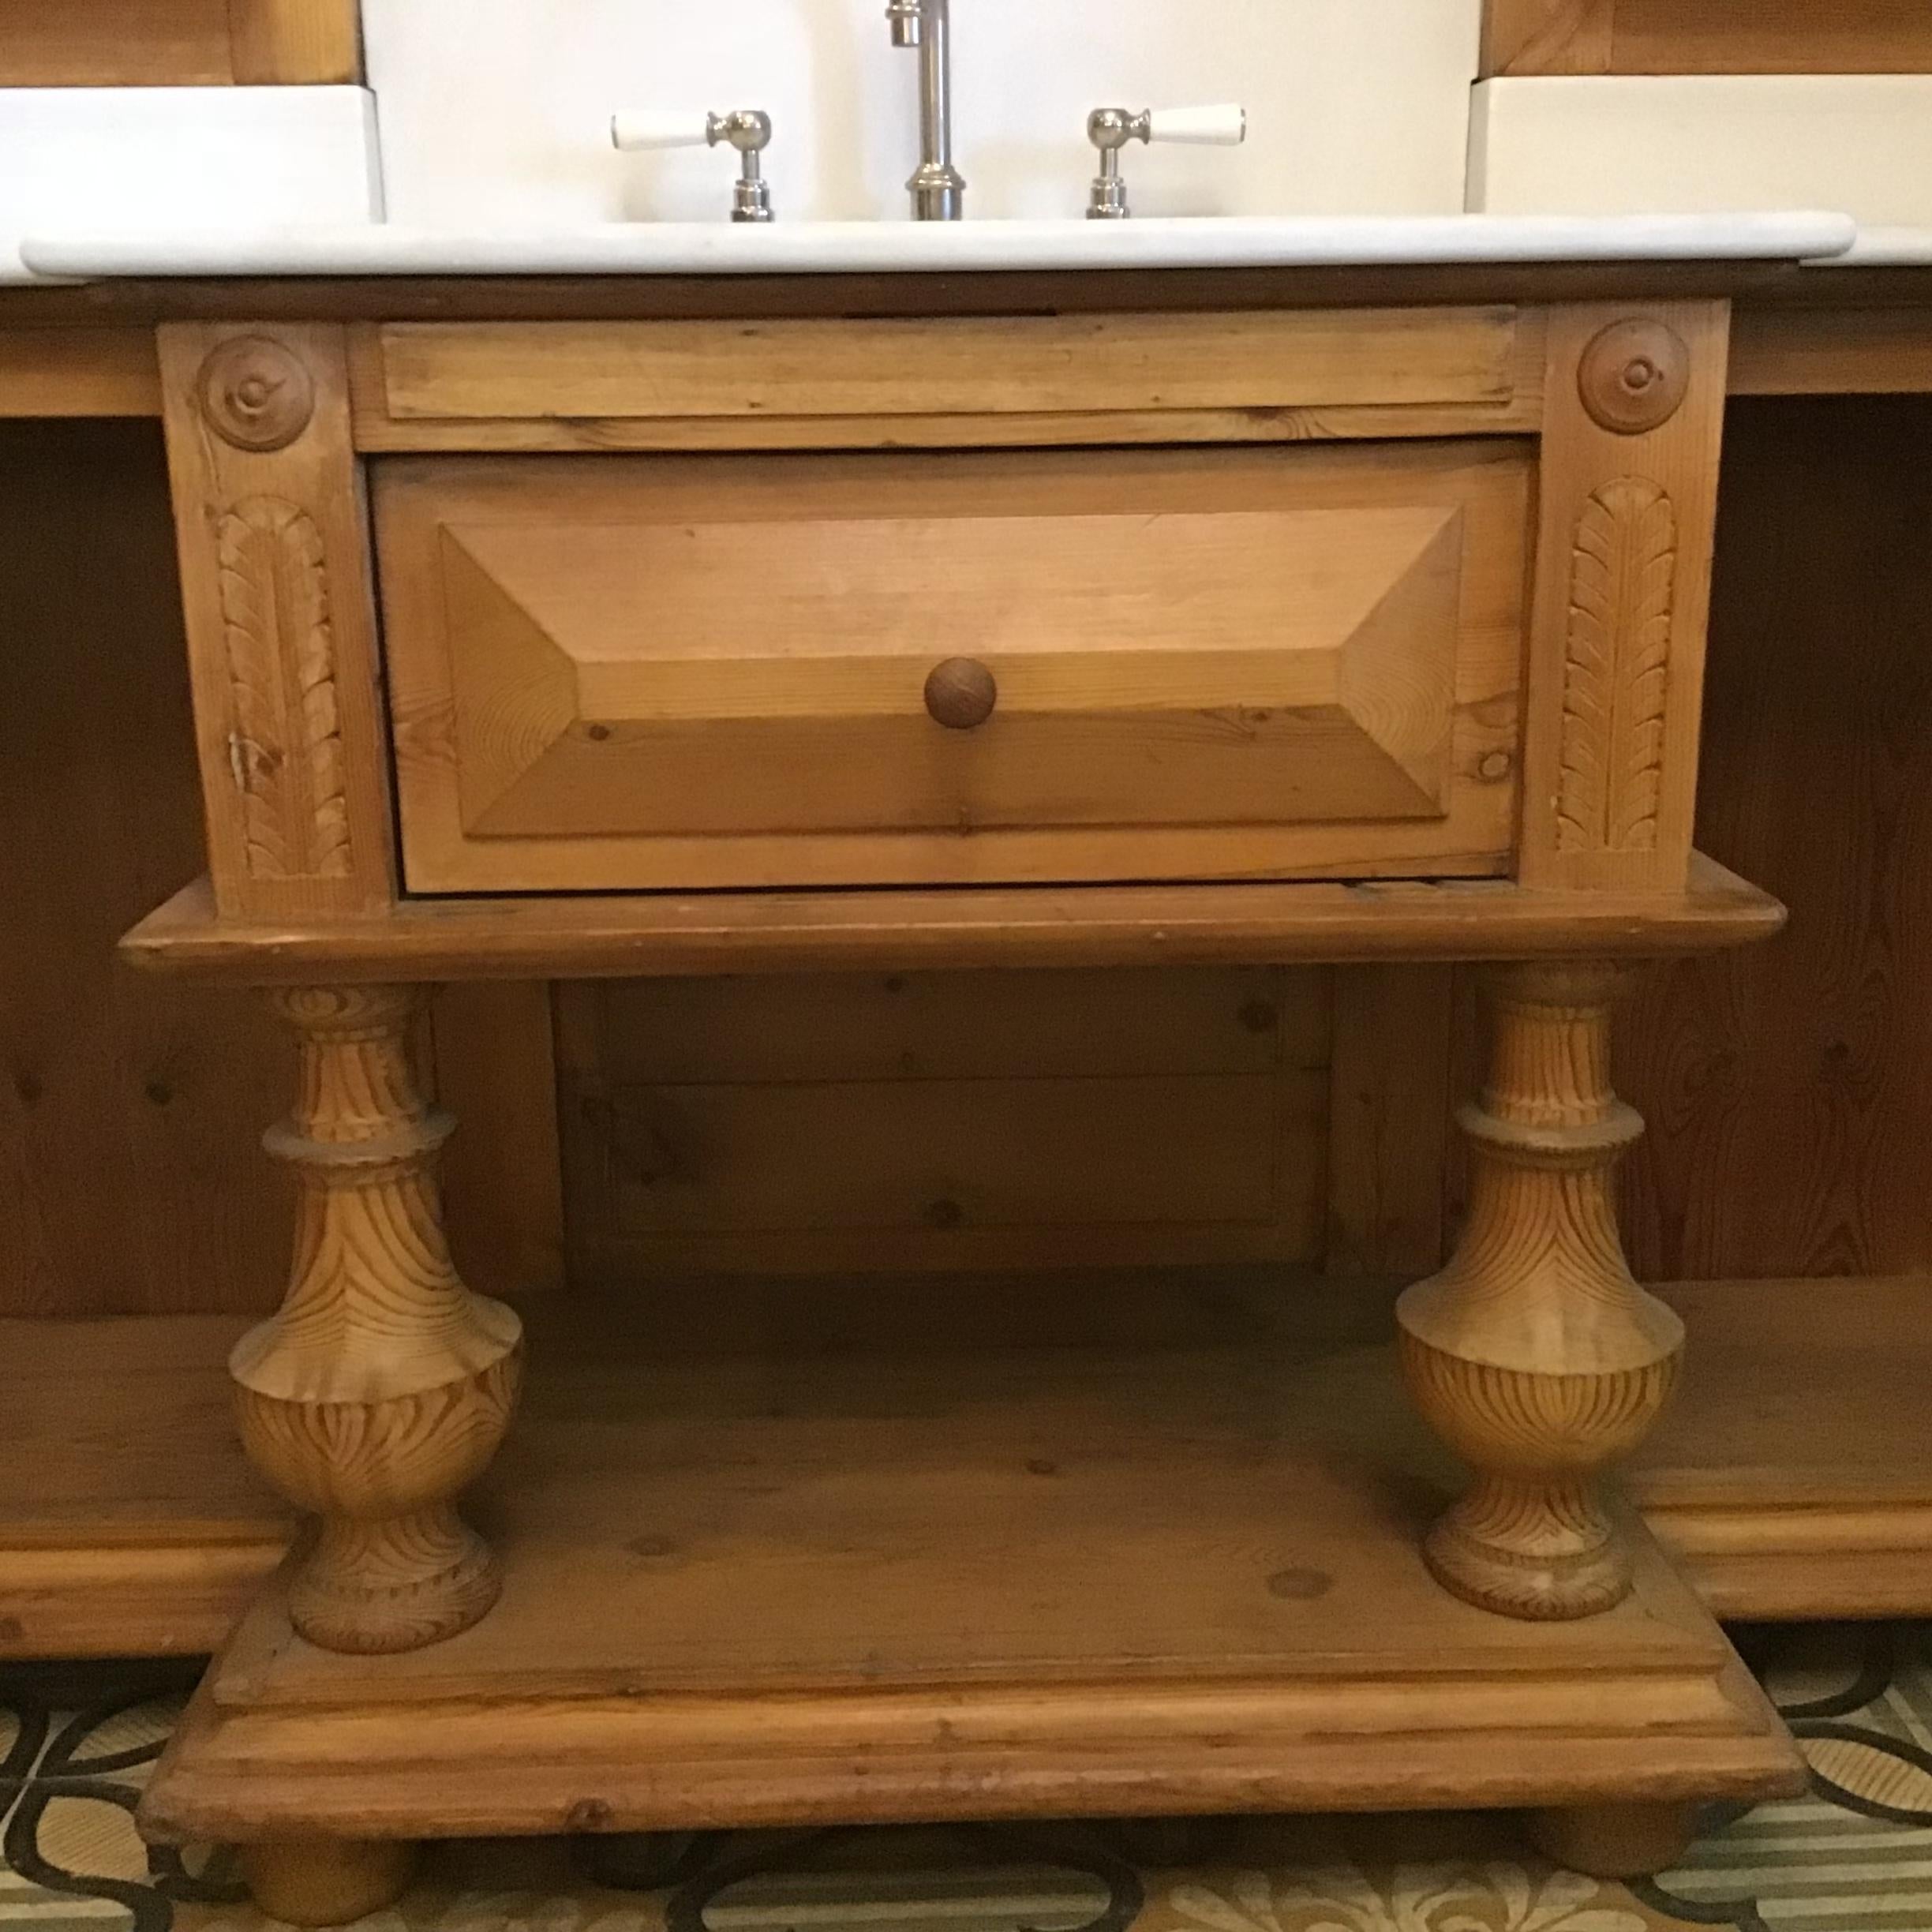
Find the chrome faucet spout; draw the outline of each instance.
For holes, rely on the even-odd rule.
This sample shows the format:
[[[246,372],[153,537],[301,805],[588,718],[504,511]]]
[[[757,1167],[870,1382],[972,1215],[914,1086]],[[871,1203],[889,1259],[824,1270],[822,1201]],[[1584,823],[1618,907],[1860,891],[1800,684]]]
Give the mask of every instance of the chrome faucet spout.
[[[889,0],[886,13],[895,47],[916,49],[919,54],[920,161],[908,182],[914,218],[921,220],[957,220],[962,218],[965,181],[952,161],[949,0]]]

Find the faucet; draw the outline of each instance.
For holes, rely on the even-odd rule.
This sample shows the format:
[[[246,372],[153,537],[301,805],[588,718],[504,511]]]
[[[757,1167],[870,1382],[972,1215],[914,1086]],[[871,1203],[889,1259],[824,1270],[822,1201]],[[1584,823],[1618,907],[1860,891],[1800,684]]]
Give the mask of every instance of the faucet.
[[[908,182],[914,218],[923,221],[961,219],[965,180],[952,163],[949,36],[949,0],[889,0],[886,12],[894,47],[920,51],[921,161]]]

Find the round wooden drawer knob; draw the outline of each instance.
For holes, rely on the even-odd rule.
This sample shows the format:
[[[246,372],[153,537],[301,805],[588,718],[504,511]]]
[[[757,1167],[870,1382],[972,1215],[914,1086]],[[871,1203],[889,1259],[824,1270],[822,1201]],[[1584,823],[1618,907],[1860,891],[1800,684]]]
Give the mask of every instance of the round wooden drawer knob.
[[[983,663],[971,658],[955,657],[940,662],[929,675],[924,685],[924,701],[930,715],[938,724],[951,729],[969,730],[984,723],[993,714],[998,699],[998,685],[991,672]]]

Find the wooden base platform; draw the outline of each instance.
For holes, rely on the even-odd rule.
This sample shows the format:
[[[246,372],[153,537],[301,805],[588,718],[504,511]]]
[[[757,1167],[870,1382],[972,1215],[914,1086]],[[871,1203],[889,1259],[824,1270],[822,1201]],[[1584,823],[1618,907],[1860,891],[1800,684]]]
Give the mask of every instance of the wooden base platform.
[[[1676,1284],[1661,1292],[1687,1319],[1690,1336],[1684,1383],[1644,1451],[1631,1485],[1651,1526],[1713,1612],[1733,1620],[1932,1616],[1932,1432],[1924,1428],[1924,1336],[1932,1314],[1932,1277]],[[242,1324],[230,1318],[173,1317],[92,1322],[0,1321],[0,1413],[6,1417],[9,1477],[0,1490],[0,1657],[191,1654],[218,1648],[279,1560],[289,1528],[283,1507],[246,1466],[234,1434],[224,1357]],[[938,1282],[849,1285],[841,1334],[878,1331],[891,1301],[923,1309]],[[1328,1291],[1355,1298],[1374,1291],[1352,1281]]]
[[[377,1660],[324,1653],[294,1635],[279,1589],[253,1609],[208,1679],[147,1793],[143,1828],[160,1838],[410,1837],[946,1818],[1563,1805],[1768,1795],[1796,1788],[1794,1747],[1709,1616],[1645,1539],[1637,1594],[1614,1612],[1573,1624],[1533,1625],[1488,1614],[1443,1593],[1419,1560],[1420,1536],[1455,1481],[1406,1413],[1387,1347],[1336,1334],[1327,1284],[1301,1284],[1275,1301],[1220,1298],[1206,1319],[1247,1333],[1233,1344],[823,1351],[810,1346],[680,1357],[648,1314],[590,1309],[533,1346],[528,1406],[470,1509],[505,1564],[501,1601],[474,1628],[431,1648]]]

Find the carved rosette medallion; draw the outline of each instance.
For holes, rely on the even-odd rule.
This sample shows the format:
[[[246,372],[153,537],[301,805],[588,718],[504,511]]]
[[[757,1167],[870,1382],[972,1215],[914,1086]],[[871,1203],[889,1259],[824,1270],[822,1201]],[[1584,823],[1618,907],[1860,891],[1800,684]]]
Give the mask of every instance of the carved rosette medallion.
[[[1690,378],[1690,353],[1682,338],[1665,324],[1653,319],[1634,319],[1611,325],[1600,332],[1585,349],[1578,365],[1579,396],[1589,415],[1601,428],[1619,435],[1637,436],[1657,429],[1674,416],[1685,399]]]
[[[1645,851],[1656,848],[1664,754],[1671,638],[1679,546],[1676,511],[1668,495],[1649,479],[1626,477],[1604,483],[1584,504],[1574,536],[1567,627],[1556,843],[1565,852]]]
[[[202,365],[197,383],[203,414],[218,434],[235,447],[256,452],[271,452],[285,447],[301,433],[313,417],[316,397],[312,375],[300,358],[280,343],[264,336],[246,335],[229,339],[212,350]]]
[[[242,799],[247,868],[253,877],[272,879],[347,876],[351,871],[346,777],[326,563],[320,532],[305,510],[282,499],[256,496],[242,501],[221,518],[216,529],[219,602],[230,689],[230,766]]]

